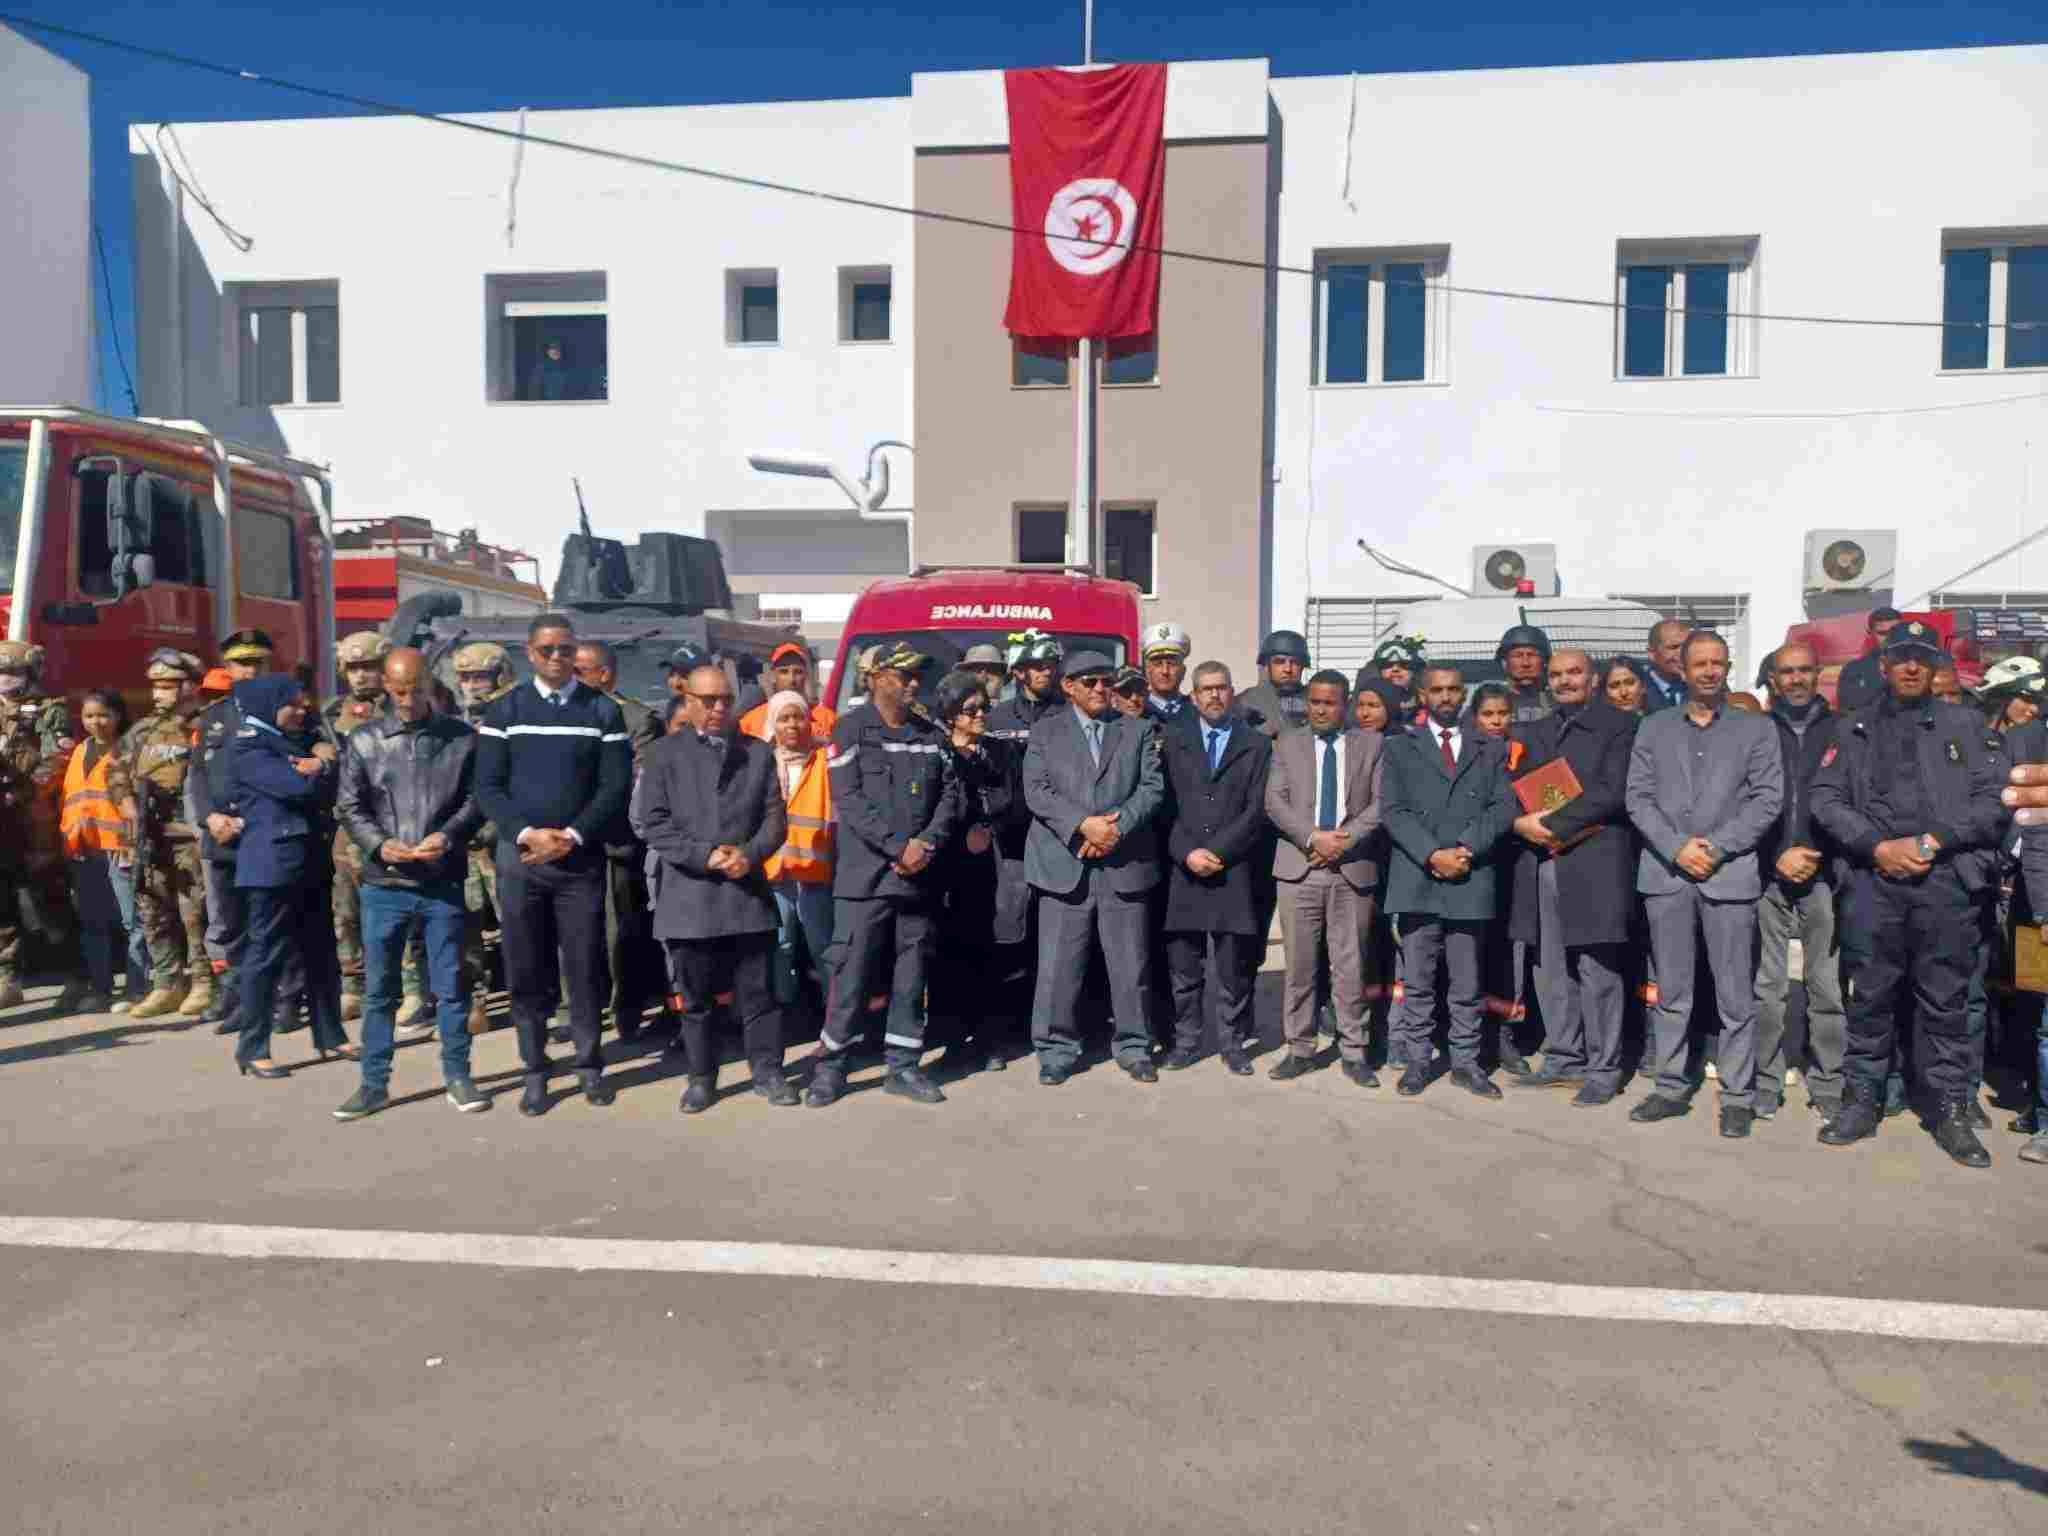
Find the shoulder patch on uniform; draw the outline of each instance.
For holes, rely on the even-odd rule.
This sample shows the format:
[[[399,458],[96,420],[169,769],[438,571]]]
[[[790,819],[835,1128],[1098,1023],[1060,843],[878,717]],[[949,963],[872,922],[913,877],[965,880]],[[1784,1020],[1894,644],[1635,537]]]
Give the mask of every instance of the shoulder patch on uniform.
[[[1830,742],[1824,753],[1820,763],[1820,768],[1825,768],[1831,765],[1839,755],[1839,745]]]

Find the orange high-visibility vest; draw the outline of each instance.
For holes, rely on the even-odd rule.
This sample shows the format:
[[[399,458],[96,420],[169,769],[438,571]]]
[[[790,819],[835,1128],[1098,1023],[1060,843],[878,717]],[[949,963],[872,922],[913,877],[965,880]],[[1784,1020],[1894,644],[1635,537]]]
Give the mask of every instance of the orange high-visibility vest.
[[[784,845],[765,862],[763,873],[770,880],[786,877],[805,883],[828,883],[832,882],[835,842],[829,779],[826,766],[827,749],[819,748],[805,764],[794,793],[787,797],[787,831]],[[775,766],[779,777],[784,771],[779,760]]]
[[[89,775],[83,767],[88,744],[82,743],[73,749],[63,780],[60,814],[60,831],[67,857],[81,857],[94,852],[114,852],[127,848],[129,827],[108,793],[108,775],[114,760],[114,750],[104,751]]]

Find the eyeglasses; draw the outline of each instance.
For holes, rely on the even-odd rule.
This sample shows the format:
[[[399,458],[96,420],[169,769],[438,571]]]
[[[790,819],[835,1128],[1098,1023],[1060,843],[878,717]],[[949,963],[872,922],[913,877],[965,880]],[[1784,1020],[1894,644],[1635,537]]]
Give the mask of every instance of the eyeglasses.
[[[731,692],[701,693],[692,691],[687,693],[687,697],[703,705],[708,709],[724,706],[730,706],[734,701],[734,696]]]
[[[529,648],[535,656],[551,659],[573,659],[578,648],[573,642],[550,646],[535,645]]]

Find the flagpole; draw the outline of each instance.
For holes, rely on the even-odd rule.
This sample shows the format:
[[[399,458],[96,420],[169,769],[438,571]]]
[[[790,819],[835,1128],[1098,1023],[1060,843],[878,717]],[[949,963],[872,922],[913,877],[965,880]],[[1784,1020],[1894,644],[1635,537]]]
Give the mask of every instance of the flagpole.
[[[1092,338],[1080,338],[1076,351],[1074,475],[1071,523],[1072,562],[1093,571],[1095,564],[1095,475],[1094,452],[1095,406],[1095,376]],[[1083,0],[1084,46],[1083,66],[1093,64],[1093,0]]]

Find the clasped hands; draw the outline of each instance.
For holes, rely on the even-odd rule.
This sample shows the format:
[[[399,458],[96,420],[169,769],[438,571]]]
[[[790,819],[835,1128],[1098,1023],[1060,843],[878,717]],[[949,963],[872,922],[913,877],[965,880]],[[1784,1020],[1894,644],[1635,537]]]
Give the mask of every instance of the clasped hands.
[[[536,865],[556,862],[574,852],[579,844],[565,829],[529,828],[522,836],[519,843],[521,864]]]
[[[1880,875],[1892,881],[1908,881],[1922,878],[1932,870],[1933,857],[1922,857],[1920,849],[1922,837],[1900,837],[1881,841],[1873,851],[1873,861]],[[1934,853],[1938,853],[1941,845],[1933,836],[1927,835],[1923,839]]]
[[[433,861],[445,855],[450,844],[443,833],[433,833],[415,844],[408,844],[396,839],[386,839],[379,846],[378,859],[387,864]]]
[[[932,845],[917,837],[906,840],[902,854],[892,861],[891,868],[897,875],[908,878],[923,872],[929,865],[934,853]]]
[[[1436,850],[1428,856],[1427,864],[1432,877],[1444,881],[1453,881],[1466,878],[1471,873],[1473,858],[1471,850],[1460,845]]]
[[[1084,860],[1098,860],[1109,855],[1119,843],[1122,835],[1118,826],[1121,811],[1110,812],[1086,817],[1080,821],[1077,829],[1083,841],[1077,855]]]
[[[738,845],[725,844],[716,846],[706,860],[707,871],[724,875],[729,880],[738,881],[751,872],[752,863]]]

